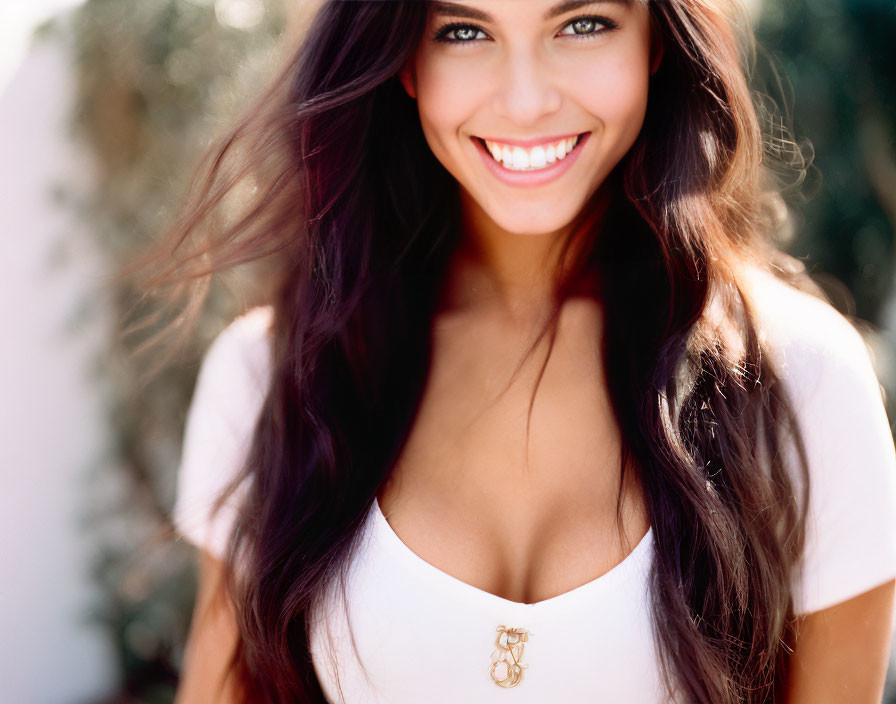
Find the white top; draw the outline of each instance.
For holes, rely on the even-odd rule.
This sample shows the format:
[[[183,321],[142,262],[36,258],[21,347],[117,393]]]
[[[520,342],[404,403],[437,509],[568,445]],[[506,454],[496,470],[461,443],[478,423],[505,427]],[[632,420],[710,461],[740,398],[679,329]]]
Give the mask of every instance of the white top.
[[[313,615],[310,642],[314,666],[328,699],[334,703],[500,702],[595,701],[665,702],[651,633],[647,577],[654,549],[652,528],[624,561],[601,577],[559,596],[532,604],[515,603],[471,586],[427,563],[400,540],[374,502],[365,524],[361,548],[350,565],[344,590],[333,583]],[[896,453],[877,380],[865,345],[856,330],[830,306],[755,270],[748,279],[763,335],[793,397],[805,437],[812,483],[804,572],[795,585],[797,614],[825,609],[896,577]],[[215,341],[204,359],[187,422],[173,518],[180,532],[194,544],[222,557],[239,492],[214,522],[208,519],[208,507],[244,458],[268,382],[270,309],[258,308],[233,322]],[[495,685],[490,670],[494,661],[510,662],[513,653],[526,668],[520,685],[508,690]],[[500,627],[525,629],[530,633],[522,651],[505,649],[517,636],[501,635],[504,650],[495,648]],[[495,679],[507,677],[506,665],[498,664]]]

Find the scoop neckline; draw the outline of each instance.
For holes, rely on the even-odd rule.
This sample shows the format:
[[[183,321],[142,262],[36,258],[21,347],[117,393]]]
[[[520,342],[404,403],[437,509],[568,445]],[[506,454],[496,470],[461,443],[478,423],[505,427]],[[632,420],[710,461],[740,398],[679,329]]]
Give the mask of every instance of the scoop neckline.
[[[431,564],[416,553],[400,538],[389,523],[382,511],[376,496],[373,503],[374,521],[381,534],[399,557],[405,560],[433,580],[437,580],[444,586],[481,602],[530,613],[569,604],[598,590],[604,589],[624,578],[640,567],[653,542],[653,530],[651,525],[637,544],[622,561],[603,574],[592,580],[565,592],[546,599],[530,603],[513,601],[479,588],[460,579]]]

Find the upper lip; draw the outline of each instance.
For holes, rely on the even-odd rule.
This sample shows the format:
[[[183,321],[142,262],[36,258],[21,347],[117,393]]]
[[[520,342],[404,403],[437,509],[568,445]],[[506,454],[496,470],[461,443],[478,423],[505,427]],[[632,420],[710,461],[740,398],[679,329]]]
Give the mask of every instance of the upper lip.
[[[541,137],[526,139],[498,138],[494,137],[481,137],[481,139],[492,142],[513,146],[517,146],[528,149],[536,146],[556,143],[584,133],[569,133],[558,135]]]

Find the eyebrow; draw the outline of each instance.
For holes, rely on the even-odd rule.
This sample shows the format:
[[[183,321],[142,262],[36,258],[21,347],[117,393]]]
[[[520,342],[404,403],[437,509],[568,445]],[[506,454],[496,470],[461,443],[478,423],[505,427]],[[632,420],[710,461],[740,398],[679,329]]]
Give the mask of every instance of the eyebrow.
[[[494,22],[493,18],[483,11],[457,3],[440,0],[433,3],[434,14],[451,15],[486,22]],[[588,5],[603,4],[617,4],[629,7],[635,0],[567,0],[554,6],[545,13],[544,20],[548,20]]]

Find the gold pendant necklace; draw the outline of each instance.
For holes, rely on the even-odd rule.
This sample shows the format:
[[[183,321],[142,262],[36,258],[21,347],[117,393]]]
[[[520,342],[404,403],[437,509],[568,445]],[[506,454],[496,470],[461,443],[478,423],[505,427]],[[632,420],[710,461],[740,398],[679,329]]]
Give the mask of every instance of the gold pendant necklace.
[[[511,688],[519,685],[523,678],[524,670],[528,668],[528,664],[524,665],[520,662],[523,656],[524,647],[530,634],[528,630],[517,628],[509,628],[502,625],[497,627],[498,635],[496,641],[497,648],[492,654],[492,662],[490,673],[492,680],[499,686],[503,688]]]

